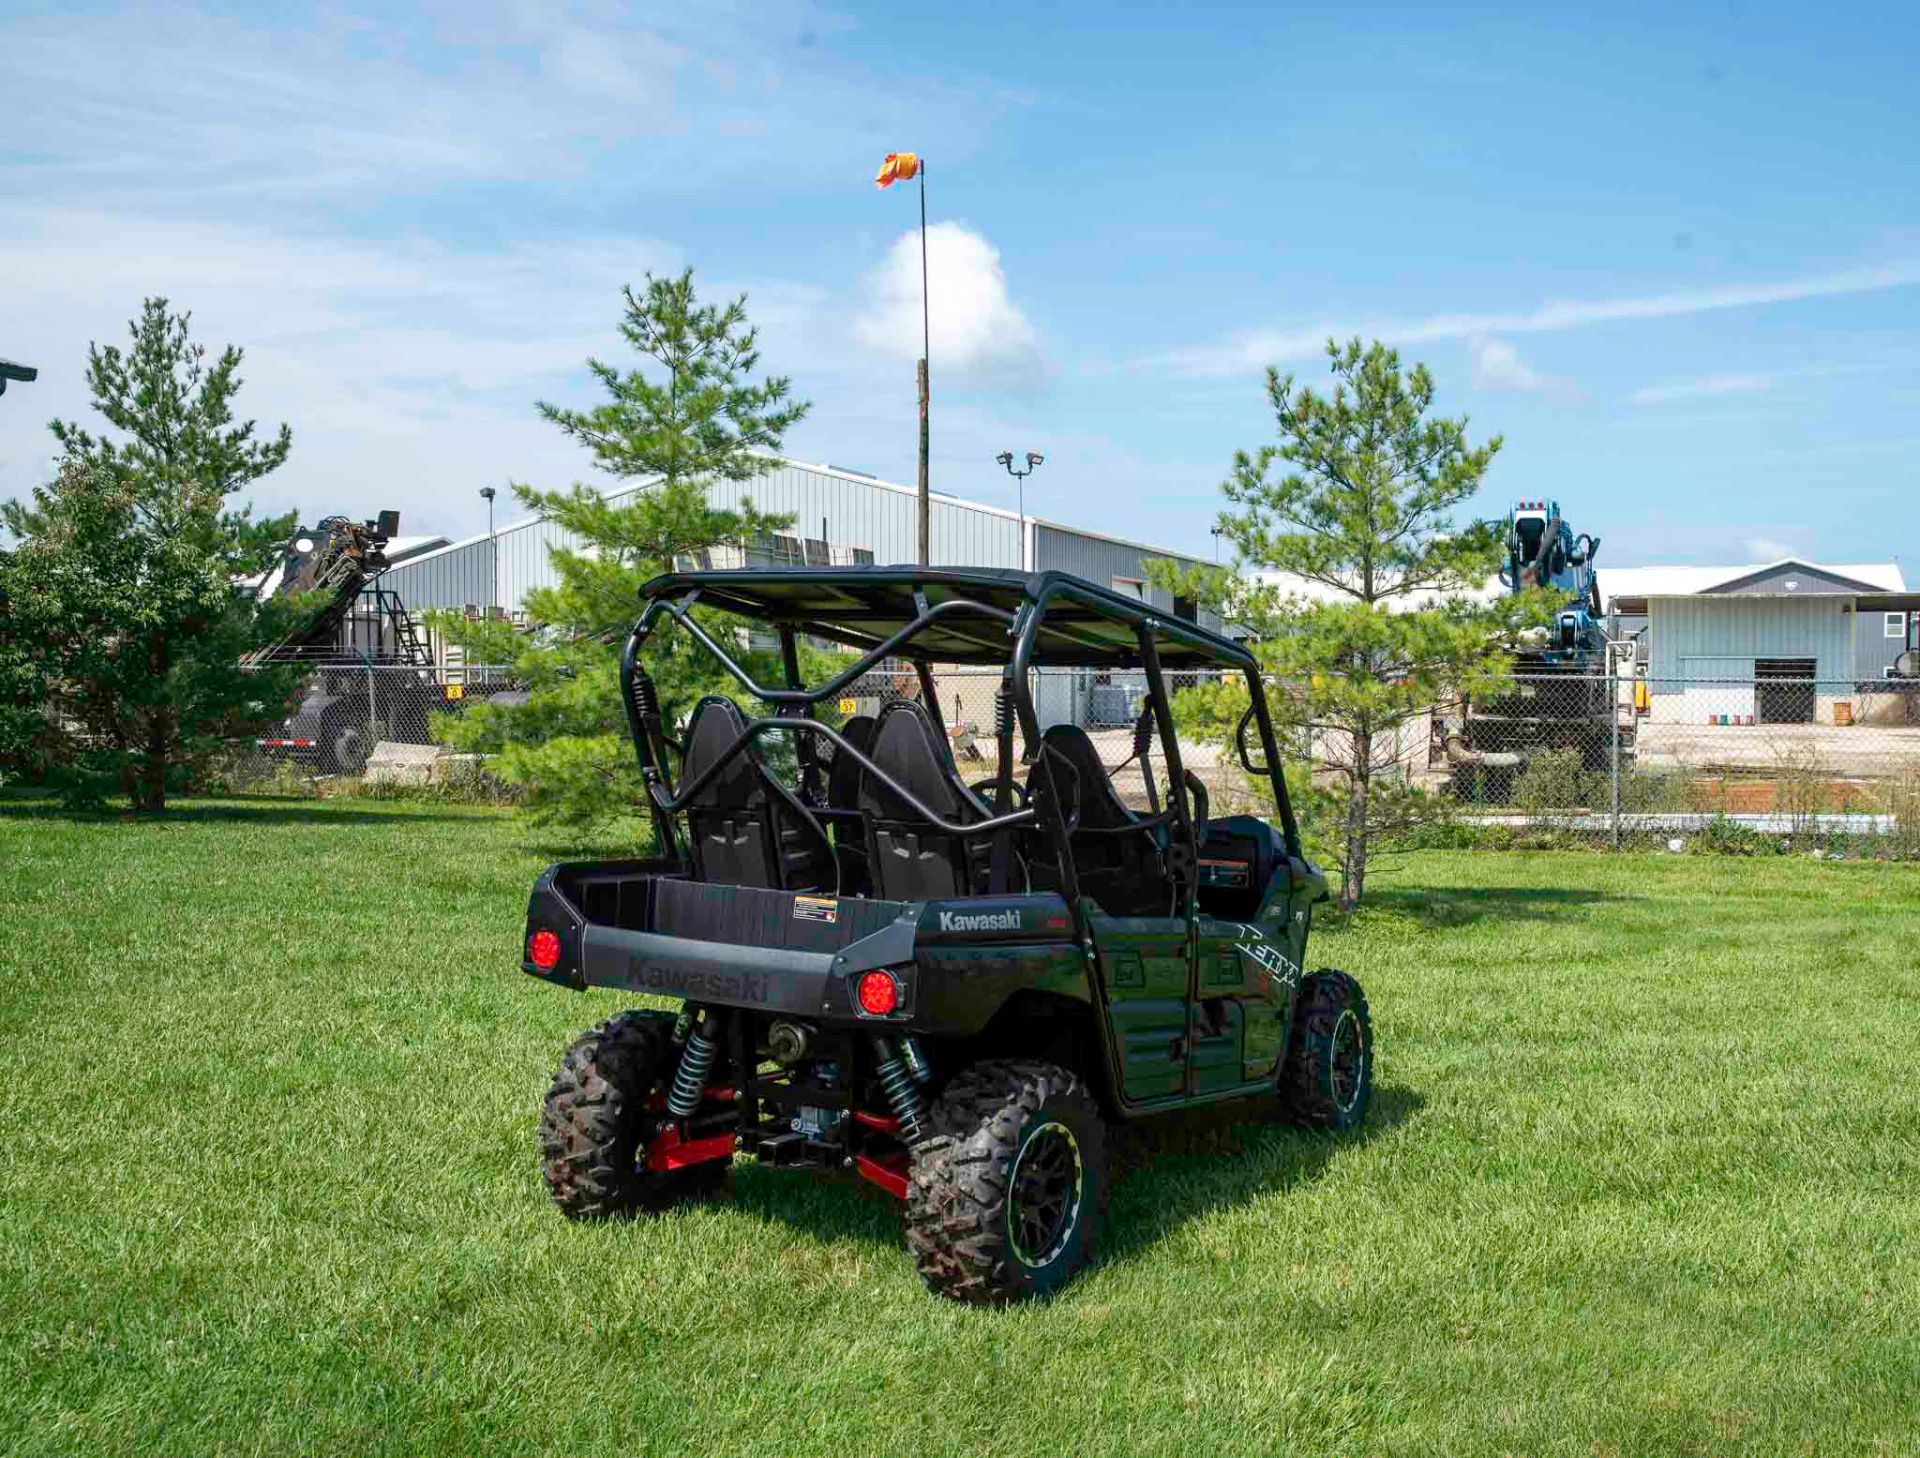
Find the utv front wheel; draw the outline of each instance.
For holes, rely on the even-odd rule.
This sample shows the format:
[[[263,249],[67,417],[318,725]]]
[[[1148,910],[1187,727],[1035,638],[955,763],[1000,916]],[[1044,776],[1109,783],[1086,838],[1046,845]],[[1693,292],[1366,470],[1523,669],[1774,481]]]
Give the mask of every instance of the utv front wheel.
[[[934,1292],[970,1304],[1004,1303],[1057,1290],[1093,1259],[1106,1204],[1107,1176],[1104,1124],[1093,1098],[1073,1074],[1055,1065],[1026,1061],[992,1061],[965,1070],[952,1081],[932,1114],[936,1136],[917,1147],[907,1193],[906,1238],[923,1281]]]
[[[1359,982],[1344,972],[1324,968],[1308,976],[1301,984],[1287,1054],[1279,1077],[1279,1092],[1284,1112],[1296,1123],[1342,1131],[1351,1129],[1363,1122],[1372,1093],[1373,1047],[1368,1006]]]
[[[577,1039],[565,1056],[545,1100],[540,1123],[541,1170],[555,1203],[570,1219],[587,1220],[653,1212],[715,1192],[724,1183],[729,1161],[713,1160],[667,1171],[649,1170],[642,1163],[647,1145],[660,1130],[662,1115],[647,1107],[670,1083],[674,1069],[671,1014],[631,1010],[606,1021]]]

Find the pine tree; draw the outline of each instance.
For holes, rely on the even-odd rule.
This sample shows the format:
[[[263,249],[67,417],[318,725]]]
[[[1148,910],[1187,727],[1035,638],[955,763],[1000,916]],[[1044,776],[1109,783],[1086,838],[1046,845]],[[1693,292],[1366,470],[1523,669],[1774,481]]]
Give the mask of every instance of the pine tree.
[[[1434,379],[1423,364],[1403,373],[1396,351],[1357,340],[1326,346],[1335,385],[1321,394],[1269,369],[1266,388],[1279,433],[1277,443],[1236,455],[1217,527],[1237,547],[1241,567],[1283,574],[1277,583],[1204,570],[1184,576],[1181,589],[1201,594],[1253,632],[1263,672],[1277,691],[1276,715],[1294,728],[1288,742],[1311,761],[1314,784],[1332,783],[1332,849],[1342,871],[1338,904],[1349,910],[1363,898],[1372,840],[1422,815],[1422,799],[1406,784],[1404,727],[1450,696],[1493,689],[1508,675],[1515,634],[1550,611],[1543,595],[1482,601],[1474,595],[1498,568],[1502,537],[1498,523],[1455,519],[1478,490],[1502,442],[1469,443],[1466,420],[1433,417]],[[1223,722],[1227,711],[1210,699],[1189,711]]]
[[[284,632],[288,605],[259,605],[234,587],[236,578],[265,570],[293,526],[293,518],[254,520],[249,506],[230,507],[228,497],[285,462],[292,442],[287,426],[260,440],[253,422],[233,423],[242,351],[229,346],[211,362],[190,337],[188,314],[172,314],[163,298],[148,298],[131,326],[131,346],[91,346],[87,376],[95,409],[120,435],[96,435],[75,423],[56,421],[50,427],[64,449],[58,476],[26,502],[0,504],[0,520],[22,541],[5,564],[0,655],[31,655],[47,696],[46,733],[64,741],[56,759],[77,797],[94,798],[116,785],[137,811],[159,811],[200,760],[231,737],[257,731],[285,713],[298,670],[242,671],[240,657]]]
[[[432,625],[466,647],[470,661],[508,662],[527,691],[523,704],[488,703],[439,721],[439,735],[457,748],[494,754],[497,771],[543,816],[579,822],[609,818],[644,802],[617,687],[619,646],[639,611],[638,588],[681,558],[722,546],[744,547],[757,536],[787,527],[792,519],[760,512],[744,499],[735,510],[711,504],[714,493],[764,474],[787,431],[807,413],[785,376],[754,379],[760,360],[742,296],[722,306],[700,304],[690,270],[672,278],[648,278],[643,292],[625,289],[622,335],[644,362],[627,370],[593,359],[588,367],[607,393],[606,401],[586,411],[540,402],[541,415],[588,448],[599,471],[643,485],[610,498],[579,483],[561,492],[514,485],[516,497],[581,543],[550,550],[556,584],[529,593],[524,608],[533,627],[525,633],[434,614]],[[708,656],[676,632],[662,632],[648,645],[647,662],[669,723],[688,712],[701,694],[731,688]],[[710,631],[732,635],[741,655],[749,654],[745,638],[713,615],[702,615]]]

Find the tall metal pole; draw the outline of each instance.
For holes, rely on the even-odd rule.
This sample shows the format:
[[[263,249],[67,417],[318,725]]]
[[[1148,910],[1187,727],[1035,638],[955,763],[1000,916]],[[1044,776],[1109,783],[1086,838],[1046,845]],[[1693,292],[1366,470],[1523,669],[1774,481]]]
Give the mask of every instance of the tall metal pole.
[[[1617,851],[1621,844],[1621,739],[1618,662],[1612,645],[1607,646],[1607,686],[1610,726],[1610,807],[1611,847]]]
[[[922,251],[923,295],[923,353],[918,366],[919,437],[918,478],[918,561],[921,566],[930,566],[929,409],[930,309],[928,283],[926,204],[926,162],[923,156],[919,161],[918,174],[920,185],[920,228]]]

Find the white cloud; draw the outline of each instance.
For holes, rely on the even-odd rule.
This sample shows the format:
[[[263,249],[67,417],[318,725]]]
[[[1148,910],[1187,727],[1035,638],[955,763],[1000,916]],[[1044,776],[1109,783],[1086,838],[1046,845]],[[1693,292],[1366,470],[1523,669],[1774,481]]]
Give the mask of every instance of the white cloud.
[[[1042,349],[1032,324],[1010,298],[998,251],[980,234],[950,221],[930,226],[927,237],[927,295],[931,342],[930,370],[936,379],[958,377],[964,382],[1014,386],[1034,384],[1044,371]],[[868,282],[872,305],[855,323],[855,336],[864,344],[902,359],[917,359],[922,351],[922,259],[918,231],[902,234]]]
[[[1781,560],[1795,555],[1793,548],[1786,541],[1760,536],[1744,538],[1743,548],[1750,557],[1757,561],[1768,562]]]
[[[1745,393],[1763,392],[1773,388],[1777,376],[1765,373],[1726,373],[1707,375],[1645,387],[1634,391],[1629,398],[1633,403],[1641,405],[1657,405],[1679,400]]]
[[[1400,345],[1511,334],[1555,332],[1612,322],[1678,317],[1726,309],[1881,291],[1920,284],[1920,260],[1906,260],[1775,281],[1727,285],[1607,299],[1546,301],[1530,309],[1510,312],[1442,313],[1412,318],[1379,317],[1330,321],[1303,328],[1257,330],[1240,333],[1221,343],[1174,351],[1156,362],[1177,373],[1205,377],[1231,376],[1280,362],[1318,357],[1329,337],[1341,339],[1356,335]]]
[[[44,424],[51,417],[86,420],[91,410],[83,376],[87,341],[125,342],[126,322],[146,293],[163,294],[192,313],[195,337],[209,346],[235,342],[246,350],[239,410],[267,427],[287,420],[296,436],[291,461],[250,493],[263,508],[366,514],[386,506],[406,506],[412,526],[448,532],[472,529],[474,491],[512,476],[555,485],[588,474],[588,459],[532,410],[535,397],[580,398],[582,361],[591,353],[627,358],[615,333],[621,284],[678,263],[672,248],[652,240],[599,238],[469,253],[427,242],[378,245],[83,213],[12,211],[0,233],[0,274],[14,285],[0,300],[0,332],[9,353],[39,367],[41,378],[0,398],[0,498],[18,495],[47,477],[55,445]]]
[[[1557,383],[1528,364],[1511,344],[1493,337],[1472,341],[1470,361],[1470,381],[1477,388],[1544,392],[1555,388]]]

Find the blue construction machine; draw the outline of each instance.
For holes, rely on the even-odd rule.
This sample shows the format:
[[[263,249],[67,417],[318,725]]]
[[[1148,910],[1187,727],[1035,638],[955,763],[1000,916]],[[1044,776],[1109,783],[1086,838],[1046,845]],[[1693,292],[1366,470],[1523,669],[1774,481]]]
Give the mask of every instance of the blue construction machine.
[[[1465,699],[1454,712],[1434,714],[1432,763],[1449,771],[1454,788],[1466,798],[1504,800],[1515,776],[1543,751],[1577,751],[1583,770],[1598,771],[1632,754],[1633,717],[1622,713],[1609,672],[1609,646],[1594,564],[1601,539],[1571,530],[1557,501],[1534,499],[1515,502],[1508,516],[1507,561],[1498,580],[1509,594],[1545,587],[1563,600],[1552,624],[1517,649],[1512,688],[1497,696]]]

